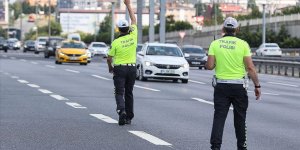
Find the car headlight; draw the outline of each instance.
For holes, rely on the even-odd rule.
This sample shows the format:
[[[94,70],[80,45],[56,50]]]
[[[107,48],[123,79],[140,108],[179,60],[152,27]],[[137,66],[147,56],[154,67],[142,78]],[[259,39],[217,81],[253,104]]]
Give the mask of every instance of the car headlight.
[[[24,48],[27,48],[27,45],[25,45]]]
[[[59,55],[64,56],[65,54],[61,52],[59,52]]]
[[[185,68],[189,68],[189,64],[187,63],[185,64],[183,64],[182,67]]]
[[[207,61],[208,57],[206,56],[202,58],[202,60]]]
[[[150,66],[155,65],[151,62],[147,61],[145,63],[146,66]]]

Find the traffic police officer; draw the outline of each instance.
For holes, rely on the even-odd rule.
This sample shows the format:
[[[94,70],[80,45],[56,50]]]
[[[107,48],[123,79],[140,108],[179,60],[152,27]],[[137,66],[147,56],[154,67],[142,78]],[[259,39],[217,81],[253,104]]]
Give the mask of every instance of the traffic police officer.
[[[223,27],[223,32],[226,34],[221,38],[212,42],[210,46],[208,54],[208,58],[206,68],[210,70],[215,69],[215,79],[216,83],[214,91],[214,115],[213,124],[210,143],[211,143],[211,149],[216,150],[220,150],[222,142],[223,131],[225,122],[230,105],[232,104],[234,109],[234,124],[237,141],[237,150],[247,150],[246,137],[246,113],[248,106],[247,84],[247,80],[244,79],[248,71],[248,73],[254,84],[256,100],[258,100],[261,94],[259,80],[253,63],[251,57],[251,52],[248,43],[234,36],[238,30],[238,24],[237,20],[229,16],[224,22]]]
[[[119,20],[117,24],[120,32],[120,36],[112,42],[110,51],[109,51],[107,60],[109,71],[115,77],[113,77],[115,89],[115,96],[117,107],[117,112],[119,115],[119,125],[130,124],[131,120],[134,116],[133,107],[133,88],[135,83],[136,73],[136,58],[137,36],[138,36],[135,16],[131,7],[130,0],[123,0],[128,9],[132,24],[130,28],[128,21],[124,20]]]

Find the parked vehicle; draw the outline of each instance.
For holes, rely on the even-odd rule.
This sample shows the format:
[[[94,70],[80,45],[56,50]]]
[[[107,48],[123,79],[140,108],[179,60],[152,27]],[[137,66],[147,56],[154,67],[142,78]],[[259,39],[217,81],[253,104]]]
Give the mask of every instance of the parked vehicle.
[[[137,60],[137,78],[140,80],[144,81],[148,79],[148,78],[165,79],[174,80],[172,81],[176,82],[180,79],[183,83],[188,83],[189,75],[189,65],[187,61],[185,59],[183,54],[181,50],[177,45],[173,44],[150,43],[146,43],[143,48],[139,53],[138,51]]]
[[[61,37],[50,37],[47,41],[46,43],[46,47],[44,53],[44,58],[49,58],[51,56],[55,56],[55,53],[57,49],[61,46],[61,42],[65,39]]]
[[[91,62],[92,58],[92,54],[90,50],[89,50],[87,46],[83,41],[82,43],[84,46],[86,50],[88,58],[87,59],[89,64]]]
[[[79,33],[70,33],[72,34],[68,34],[67,38],[68,40],[81,41],[81,37]]]
[[[31,40],[26,40],[28,41],[25,41],[23,48],[23,52],[26,53],[28,51],[35,51],[35,41]]]
[[[261,44],[259,48],[256,51],[256,55],[259,56],[275,56],[280,57],[282,56],[282,52],[280,48],[277,43],[263,43],[265,44]]]
[[[92,55],[93,56],[98,55],[106,57],[108,52],[109,48],[104,42],[93,42],[89,45],[88,49],[91,51]]]
[[[35,43],[35,52],[33,53],[38,54],[41,52],[45,52],[44,51],[46,47],[46,43],[48,39],[48,37],[38,37]]]
[[[4,38],[0,38],[0,50],[4,50],[4,52],[7,52],[8,48],[8,46],[7,42]]]
[[[21,46],[21,42],[17,39],[15,38],[10,38],[7,40],[8,48],[14,50],[19,50]]]
[[[199,69],[205,68],[205,65],[207,61],[207,56],[205,51],[202,47],[194,45],[184,45],[182,48],[183,54],[184,52],[185,57],[188,62],[191,68],[192,67],[199,67]]]
[[[61,45],[61,48],[57,49],[56,53],[55,62],[56,64],[69,63],[80,63],[80,65],[87,65],[88,61],[88,54],[85,47],[83,43],[78,41],[71,41],[67,40],[69,41],[63,41]]]

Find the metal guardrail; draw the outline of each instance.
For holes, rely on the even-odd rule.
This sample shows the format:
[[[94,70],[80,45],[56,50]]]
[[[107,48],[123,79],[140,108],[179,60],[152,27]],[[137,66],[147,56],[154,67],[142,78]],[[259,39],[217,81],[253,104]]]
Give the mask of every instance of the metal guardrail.
[[[277,75],[281,75],[293,77],[299,77],[300,79],[300,62],[285,61],[271,60],[265,60],[253,59],[253,61],[257,69],[258,73],[272,74]]]
[[[281,61],[285,61],[296,62],[300,62],[300,57],[292,56],[275,57],[267,57],[257,56],[253,55],[252,58],[253,59],[262,60],[266,60]]]

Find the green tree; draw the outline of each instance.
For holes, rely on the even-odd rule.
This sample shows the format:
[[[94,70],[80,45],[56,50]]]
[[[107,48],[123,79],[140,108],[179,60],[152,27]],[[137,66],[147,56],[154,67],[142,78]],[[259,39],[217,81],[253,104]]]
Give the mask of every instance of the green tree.
[[[204,15],[205,11],[206,11],[206,7],[205,4],[202,3],[202,0],[201,0],[195,4],[196,14],[194,15],[199,16]]]
[[[0,37],[7,37],[7,33],[0,25]]]

